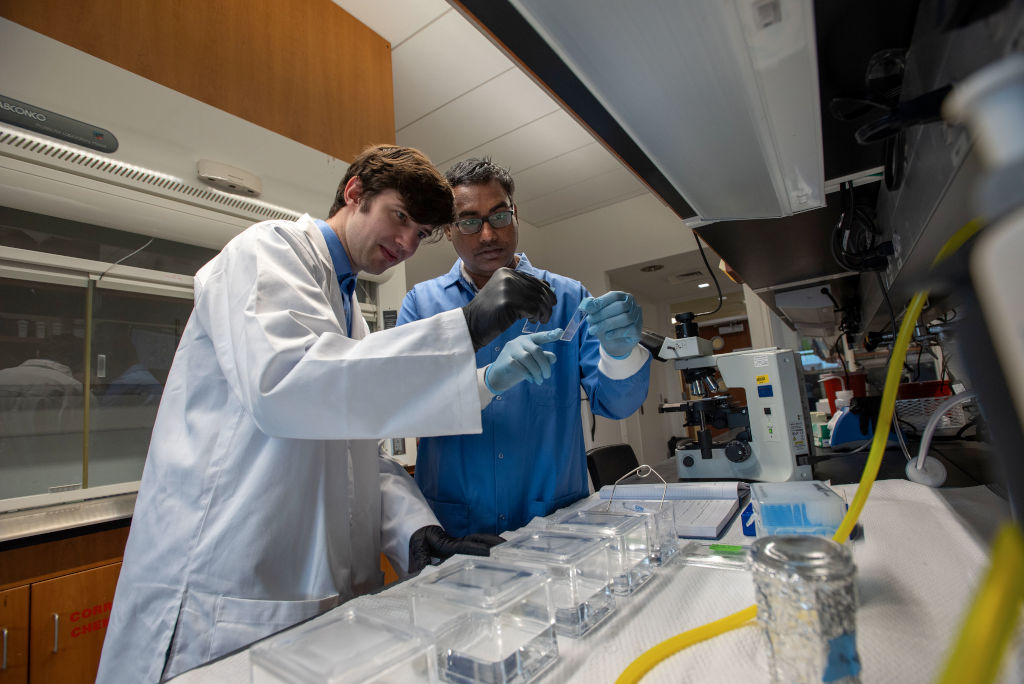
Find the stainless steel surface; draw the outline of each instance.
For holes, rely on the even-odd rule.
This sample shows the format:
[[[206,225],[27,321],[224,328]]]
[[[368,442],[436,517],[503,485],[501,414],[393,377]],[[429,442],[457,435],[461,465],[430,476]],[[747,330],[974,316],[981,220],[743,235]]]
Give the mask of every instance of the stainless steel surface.
[[[38,508],[16,511],[0,514],[0,542],[12,540],[112,521],[126,519],[132,517],[137,494],[131,493]]]
[[[53,619],[54,635],[54,639],[52,653],[58,653],[59,647],[59,614],[53,613],[52,615]]]
[[[981,177],[981,165],[965,127],[932,122],[907,129],[907,156],[906,173],[902,186],[893,192],[882,187],[877,202],[877,221],[887,239],[892,239],[897,251],[884,278],[898,315],[913,291],[921,286],[921,278],[946,240],[977,213],[973,200],[975,188]],[[908,99],[950,83],[955,84],[1012,50],[1019,50],[1024,37],[1024,3],[1013,1],[989,17],[962,28],[946,30],[934,25],[941,3],[937,0],[925,0],[921,5],[907,62],[902,99]],[[888,325],[889,315],[873,273],[860,277],[862,320],[866,330],[878,330]]]

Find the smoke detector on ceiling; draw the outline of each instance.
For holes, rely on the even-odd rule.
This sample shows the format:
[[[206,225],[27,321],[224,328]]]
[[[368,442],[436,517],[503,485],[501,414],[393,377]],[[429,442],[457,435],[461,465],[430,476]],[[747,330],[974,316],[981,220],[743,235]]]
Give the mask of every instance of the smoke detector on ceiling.
[[[248,171],[219,162],[206,159],[202,159],[197,162],[197,174],[200,180],[223,191],[238,194],[254,197],[258,197],[262,191],[262,181],[258,176]]]

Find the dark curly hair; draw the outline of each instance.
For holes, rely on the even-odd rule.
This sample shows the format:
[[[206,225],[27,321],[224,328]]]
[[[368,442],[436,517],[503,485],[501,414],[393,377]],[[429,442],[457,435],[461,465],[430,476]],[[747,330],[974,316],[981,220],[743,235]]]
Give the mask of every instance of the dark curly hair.
[[[417,149],[391,145],[376,145],[364,149],[351,164],[339,185],[328,217],[334,216],[345,204],[344,189],[349,180],[354,177],[359,177],[362,185],[362,197],[368,201],[388,188],[398,192],[411,218],[418,223],[434,227],[429,241],[440,239],[443,226],[454,221],[454,205],[451,187],[426,156]]]
[[[469,158],[457,163],[447,170],[445,174],[446,180],[453,189],[461,185],[468,185],[487,184],[493,180],[498,182],[512,202],[515,189],[515,183],[508,169],[492,162],[490,157],[481,158]]]

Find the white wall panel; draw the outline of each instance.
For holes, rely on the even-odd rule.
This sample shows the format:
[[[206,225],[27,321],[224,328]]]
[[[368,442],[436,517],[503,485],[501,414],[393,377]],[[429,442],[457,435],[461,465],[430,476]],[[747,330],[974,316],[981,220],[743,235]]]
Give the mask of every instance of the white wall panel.
[[[588,180],[622,168],[621,163],[598,143],[593,142],[582,147],[544,161],[516,175],[516,200],[523,203],[581,183],[586,184]],[[595,197],[599,204],[601,198]]]
[[[433,160],[446,160],[463,156],[467,152],[507,133],[541,118],[557,109],[554,100],[534,85],[527,76],[516,70],[510,70],[493,79],[397,132],[398,144],[415,146],[422,150]]]
[[[465,18],[454,12],[449,12],[425,27],[393,50],[392,58],[395,98],[395,127],[400,130],[422,116],[461,96],[502,73],[514,68],[513,63],[481,34],[467,29]],[[492,106],[502,106],[496,102]]]
[[[491,156],[494,161],[509,168],[518,184],[518,174],[553,157],[564,154],[593,142],[593,137],[563,110],[558,109],[541,118],[510,131],[499,137],[471,150],[456,158],[444,160],[442,169],[461,159],[467,157]]]
[[[444,0],[332,0],[339,6],[386,40],[390,42],[393,48],[408,38],[425,25],[444,13],[453,11]]]
[[[550,223],[558,221],[638,196],[647,193],[646,187],[629,171],[621,166],[536,198],[519,203],[519,210],[524,219],[542,227]]]

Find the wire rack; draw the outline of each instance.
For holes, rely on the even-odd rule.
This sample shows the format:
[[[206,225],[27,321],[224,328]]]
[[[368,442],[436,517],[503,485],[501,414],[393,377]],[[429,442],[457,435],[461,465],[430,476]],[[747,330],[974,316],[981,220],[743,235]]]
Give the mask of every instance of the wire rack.
[[[921,433],[932,415],[949,396],[941,397],[929,397],[897,400],[895,407],[897,415],[900,420],[913,426]],[[953,436],[969,421],[961,404],[945,412],[938,425],[935,434],[939,436]]]

